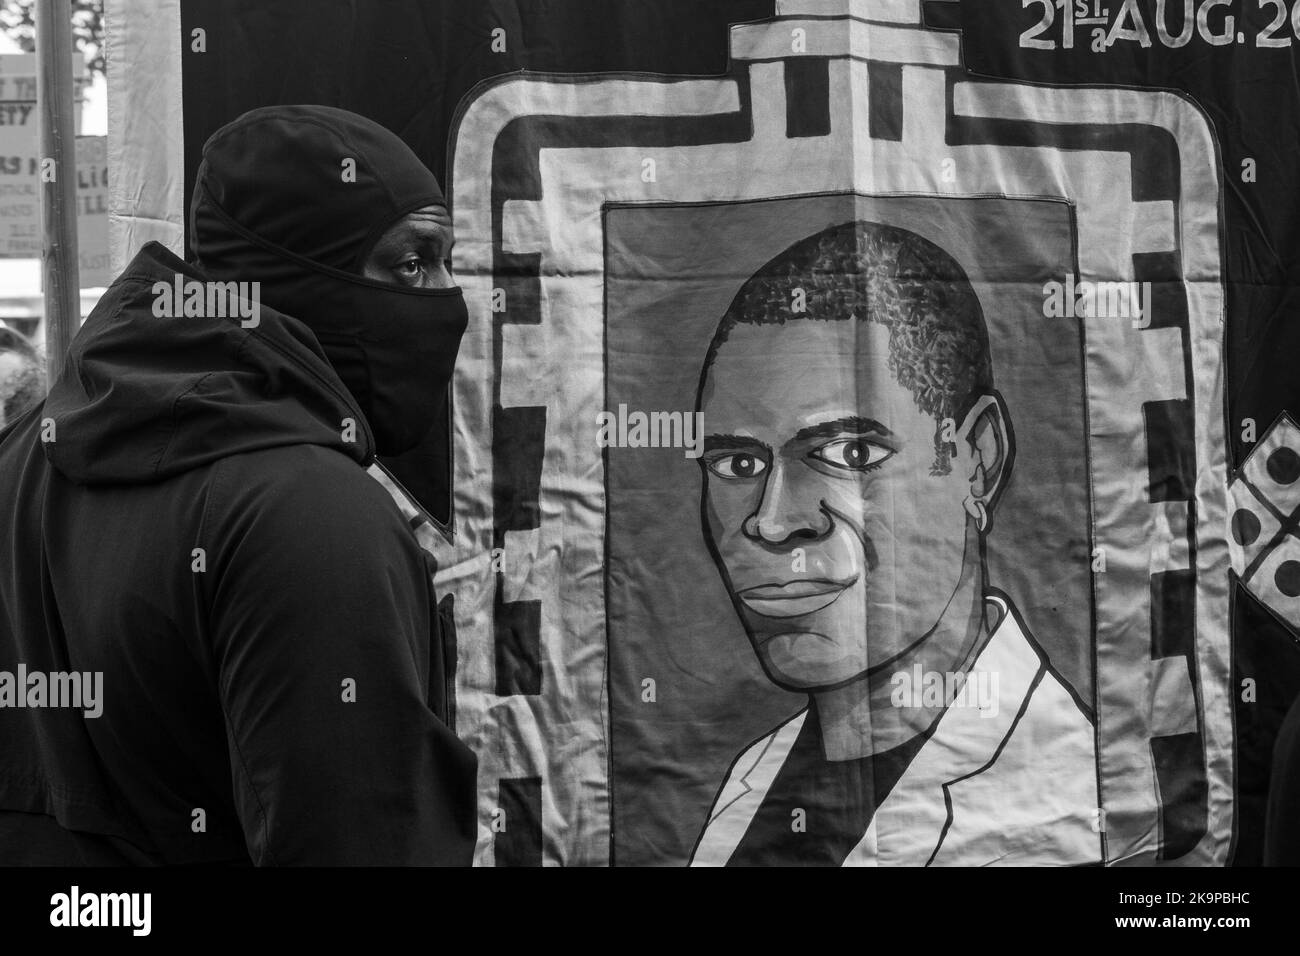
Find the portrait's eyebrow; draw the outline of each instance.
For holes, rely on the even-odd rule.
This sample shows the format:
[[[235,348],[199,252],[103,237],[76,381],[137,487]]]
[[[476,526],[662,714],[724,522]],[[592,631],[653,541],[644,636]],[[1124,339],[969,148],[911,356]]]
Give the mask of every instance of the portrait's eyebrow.
[[[766,451],[769,447],[764,443],[753,437],[727,434],[713,434],[705,437],[703,450],[708,451],[720,448],[753,448]]]
[[[890,429],[873,419],[859,416],[848,416],[802,428],[795,434],[794,441],[800,441],[846,434],[857,435],[876,435],[887,438],[896,437]]]

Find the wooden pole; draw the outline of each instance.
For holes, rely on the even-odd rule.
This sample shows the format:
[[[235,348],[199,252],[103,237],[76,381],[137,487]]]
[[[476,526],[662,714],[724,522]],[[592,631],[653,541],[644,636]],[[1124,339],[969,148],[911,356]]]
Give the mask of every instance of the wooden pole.
[[[38,82],[39,137],[41,193],[42,265],[48,380],[51,387],[61,374],[72,337],[80,325],[80,298],[76,211],[76,177],[72,21],[70,0],[37,0],[35,24]]]

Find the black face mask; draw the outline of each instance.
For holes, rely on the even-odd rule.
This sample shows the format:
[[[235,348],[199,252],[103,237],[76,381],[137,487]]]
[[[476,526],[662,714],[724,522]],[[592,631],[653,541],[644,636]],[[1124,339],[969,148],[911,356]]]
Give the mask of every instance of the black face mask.
[[[433,427],[436,415],[444,406],[460,339],[467,325],[467,310],[461,289],[400,291],[335,287],[342,280],[322,278],[322,294],[353,300],[349,312],[325,317],[318,311],[312,326],[330,362],[360,406],[375,436],[377,453],[395,457],[417,446]]]
[[[191,237],[199,268],[218,280],[258,280],[263,303],[304,323],[314,333],[331,365],[361,408],[381,456],[397,456],[416,447],[431,430],[445,405],[459,344],[468,320],[461,289],[408,289],[359,276],[365,255],[385,230],[413,210],[445,202],[435,178],[398,137],[364,117],[324,106],[286,106],[255,109],[218,131],[205,145],[191,206]],[[354,176],[341,175],[348,161]]]
[[[382,283],[316,263],[272,244],[244,229],[214,204],[207,204],[205,212],[218,218],[246,242],[240,278],[258,277],[261,284],[261,301],[304,322],[313,332],[334,369],[360,406],[375,437],[377,453],[394,457],[412,449],[432,430],[437,412],[444,407],[460,342],[467,325],[467,310],[461,289],[410,289]],[[252,246],[261,255],[248,255]]]

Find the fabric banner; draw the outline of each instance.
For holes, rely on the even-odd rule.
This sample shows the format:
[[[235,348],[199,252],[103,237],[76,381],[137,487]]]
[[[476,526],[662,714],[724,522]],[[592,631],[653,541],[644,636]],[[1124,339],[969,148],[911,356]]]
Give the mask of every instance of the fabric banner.
[[[1254,864],[1260,860],[1271,744],[1300,686],[1300,444],[1293,322],[1297,194],[1290,159],[1300,144],[1294,57],[1300,14],[1281,1],[768,0],[560,3],[406,0],[382,5],[110,0],[112,95],[136,106],[110,134],[115,263],[152,237],[183,253],[185,204],[205,137],[245,110],[270,103],[321,102],[362,112],[400,133],[444,182],[455,224],[454,268],[470,308],[445,443],[387,485],[437,564],[436,587],[454,603],[458,731],[480,755],[480,864]]]

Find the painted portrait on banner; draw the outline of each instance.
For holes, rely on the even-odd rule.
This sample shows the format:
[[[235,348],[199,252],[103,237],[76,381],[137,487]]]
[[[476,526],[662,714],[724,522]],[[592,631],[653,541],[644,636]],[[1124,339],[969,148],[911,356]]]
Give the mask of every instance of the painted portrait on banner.
[[[484,758],[480,863],[941,865],[1214,862],[1227,853],[1231,772],[1221,381],[1214,378],[1220,321],[1217,160],[1209,128],[1190,102],[1160,91],[1033,86],[966,76],[957,34],[925,25],[915,2],[867,5],[788,0],[770,20],[732,25],[726,76],[519,76],[488,82],[464,106],[453,143],[451,184],[467,299],[485,320],[468,334],[456,397],[465,487],[491,467],[492,508],[469,502],[440,582],[456,596],[461,723]]]
[[[671,447],[675,418],[644,417],[646,434],[609,451],[611,572],[643,568],[675,601],[645,600],[636,590],[610,592],[612,685],[640,689],[636,674],[654,675],[655,707],[674,728],[692,718],[739,749],[705,758],[694,740],[662,736],[644,722],[650,702],[615,696],[614,769],[629,781],[620,830],[633,854],[640,840],[662,847],[663,833],[637,834],[637,811],[682,801],[679,813],[646,815],[689,831],[693,863],[841,863],[851,860],[989,862],[1016,829],[1025,859],[1100,861],[1091,653],[1081,338],[1078,320],[1045,316],[1043,285],[1074,267],[1069,207],[1061,203],[835,195],[732,205],[609,211],[609,407],[629,410],[686,408],[697,414],[698,443]],[[697,770],[717,790],[707,809],[685,804],[679,781],[656,782],[646,754]],[[782,711],[765,734],[735,703],[752,712]],[[719,693],[737,674],[762,671],[743,692]]]

